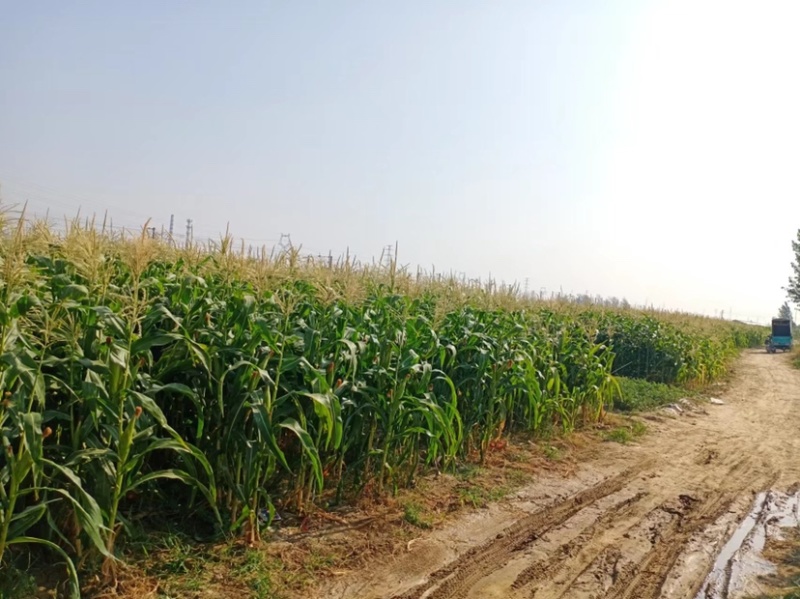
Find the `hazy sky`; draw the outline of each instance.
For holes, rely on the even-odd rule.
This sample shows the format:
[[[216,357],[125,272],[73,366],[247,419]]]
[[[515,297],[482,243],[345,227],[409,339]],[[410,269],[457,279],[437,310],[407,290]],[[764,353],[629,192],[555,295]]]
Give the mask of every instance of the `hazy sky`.
[[[193,217],[196,239],[219,233],[227,225],[248,243],[273,245],[284,232],[311,253],[350,251],[367,260],[398,240],[400,262],[509,281],[529,279],[530,288],[623,296],[632,302],[749,319],[769,319],[781,304],[792,255],[790,243],[800,224],[800,2],[713,0],[573,0],[382,2],[144,1],[132,2],[5,2],[0,27],[0,194],[6,203],[28,201],[32,209],[57,214],[109,210],[116,225],[139,226],[150,216],[159,227],[174,212],[179,233]]]

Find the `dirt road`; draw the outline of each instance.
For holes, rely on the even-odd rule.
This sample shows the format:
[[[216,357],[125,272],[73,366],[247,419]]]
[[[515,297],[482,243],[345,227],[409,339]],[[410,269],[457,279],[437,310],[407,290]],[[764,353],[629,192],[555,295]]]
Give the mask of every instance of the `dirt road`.
[[[329,599],[370,599],[609,598],[614,599],[695,598],[720,549],[752,505],[754,494],[767,488],[785,489],[800,480],[800,371],[794,370],[785,356],[753,351],[742,356],[728,390],[722,395],[725,405],[703,405],[700,411],[675,418],[656,418],[649,423],[650,433],[635,445],[604,444],[602,454],[582,465],[577,475],[568,479],[544,476],[506,501],[470,515],[410,543],[407,552],[390,563],[383,563],[335,582],[319,596]]]

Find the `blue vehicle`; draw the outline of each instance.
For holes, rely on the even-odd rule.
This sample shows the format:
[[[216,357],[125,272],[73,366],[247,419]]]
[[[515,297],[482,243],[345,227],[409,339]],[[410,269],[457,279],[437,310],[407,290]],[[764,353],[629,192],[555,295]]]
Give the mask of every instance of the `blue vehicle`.
[[[775,354],[778,350],[787,351],[792,348],[792,325],[791,320],[776,318],[772,320],[772,334],[768,337],[766,345],[767,352]]]

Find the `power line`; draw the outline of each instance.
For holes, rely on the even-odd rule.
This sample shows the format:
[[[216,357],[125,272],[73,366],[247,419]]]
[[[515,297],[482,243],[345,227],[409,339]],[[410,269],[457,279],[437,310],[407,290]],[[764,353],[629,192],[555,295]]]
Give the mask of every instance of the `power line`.
[[[18,196],[22,202],[32,199],[64,209],[80,211],[84,207],[90,208],[100,212],[108,212],[111,208],[114,212],[123,214],[130,218],[142,219],[144,222],[153,216],[147,216],[137,211],[133,211],[126,207],[116,205],[107,199],[98,200],[44,186],[40,184],[20,181],[0,175],[0,179],[3,183],[3,191],[10,189],[12,196]]]
[[[392,253],[393,249],[393,245],[386,245],[383,250],[381,255],[380,264],[382,265],[386,264],[387,267],[391,267],[394,259]]]

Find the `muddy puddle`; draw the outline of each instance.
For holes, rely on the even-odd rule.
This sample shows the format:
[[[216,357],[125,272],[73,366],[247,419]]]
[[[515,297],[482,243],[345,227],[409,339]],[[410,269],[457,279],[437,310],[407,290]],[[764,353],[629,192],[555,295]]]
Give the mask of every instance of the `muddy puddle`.
[[[757,495],[750,511],[718,554],[711,571],[695,599],[743,599],[760,593],[762,586],[759,581],[761,577],[775,573],[777,567],[764,558],[763,553],[768,539],[783,540],[788,529],[797,528],[800,524],[800,492],[787,493],[771,490]]]

